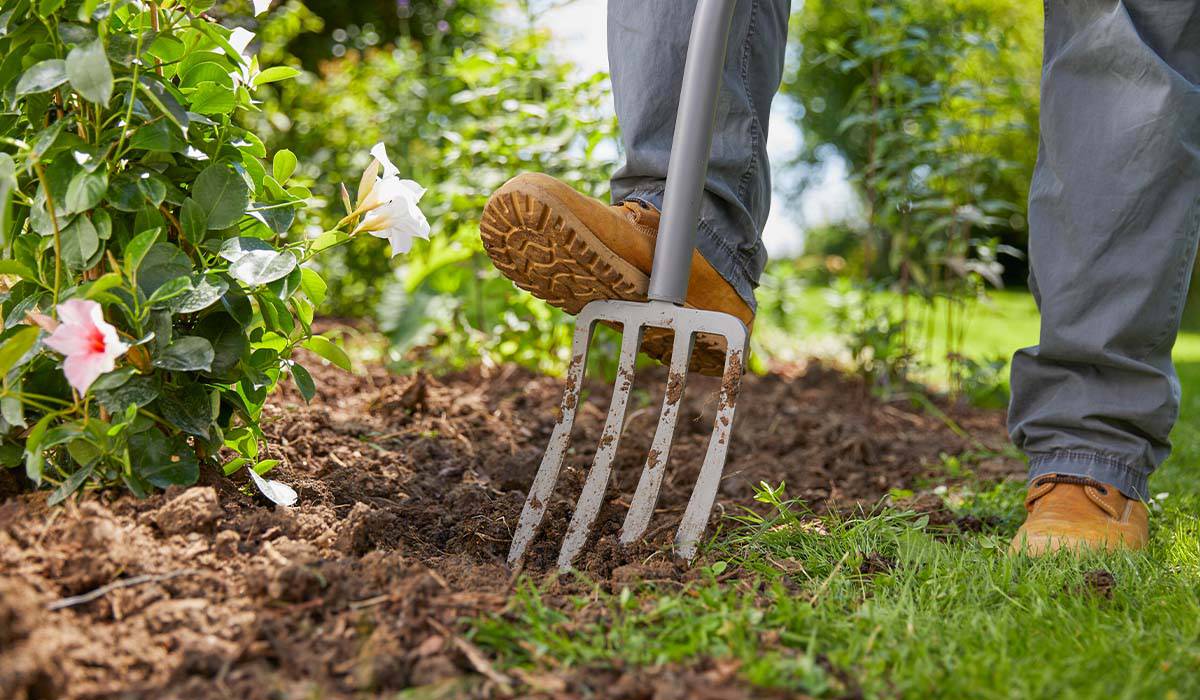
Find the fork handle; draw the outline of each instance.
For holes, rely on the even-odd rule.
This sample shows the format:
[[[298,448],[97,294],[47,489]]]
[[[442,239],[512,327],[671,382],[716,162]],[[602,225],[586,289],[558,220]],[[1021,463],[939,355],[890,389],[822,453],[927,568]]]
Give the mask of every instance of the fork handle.
[[[716,111],[733,11],[737,0],[699,0],[692,23],[665,189],[663,215],[657,238],[648,291],[648,299],[681,304],[685,301],[698,230],[698,223],[711,149]]]

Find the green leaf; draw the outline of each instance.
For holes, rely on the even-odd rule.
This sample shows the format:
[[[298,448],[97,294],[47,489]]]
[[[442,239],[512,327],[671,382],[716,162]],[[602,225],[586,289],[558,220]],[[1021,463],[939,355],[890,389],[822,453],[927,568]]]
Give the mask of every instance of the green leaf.
[[[192,110],[198,114],[215,115],[229,114],[236,107],[235,94],[231,87],[212,82],[206,82],[199,85],[190,96],[189,100]]]
[[[65,67],[67,75],[72,87],[86,100],[104,106],[110,101],[113,91],[113,76],[102,42],[98,39],[92,42],[75,47],[68,54]]]
[[[195,336],[181,336],[172,341],[153,361],[154,366],[164,369],[178,371],[210,371],[214,355],[214,349],[208,340]]]
[[[136,276],[141,264],[147,253],[155,243],[161,229],[153,229],[139,234],[124,247],[124,264],[126,274],[132,277]]]
[[[224,279],[214,274],[194,275],[191,280],[191,289],[174,299],[171,308],[174,313],[193,313],[207,308],[216,302],[225,294],[229,287],[229,283]]]
[[[129,381],[133,376],[137,374],[137,370],[132,367],[124,367],[104,374],[97,378],[90,387],[92,391],[110,391],[119,388]]]
[[[324,336],[317,335],[310,338],[303,343],[303,347],[308,349],[339,367],[347,371],[351,371],[351,362],[348,356],[343,349]]]
[[[17,331],[0,346],[0,376],[6,375],[17,363],[36,344],[41,330],[33,325]]]
[[[166,282],[158,287],[148,299],[147,304],[151,306],[155,306],[159,307],[164,306],[163,302],[174,299],[187,292],[192,288],[191,280],[186,277],[177,277]]]
[[[79,288],[85,298],[93,299],[113,288],[121,285],[123,281],[122,277],[117,273],[109,272],[94,281]]]
[[[328,285],[318,272],[309,268],[301,268],[301,288],[309,299],[316,307],[325,301]]]
[[[161,286],[172,280],[181,277],[190,278],[193,271],[191,261],[178,247],[170,243],[156,243],[146,254],[137,277],[137,284],[142,293],[150,296]]]
[[[100,243],[96,230],[90,219],[85,216],[78,216],[61,233],[61,241],[62,261],[73,270],[81,270],[87,268],[93,257],[99,249]]]
[[[131,405],[139,407],[147,406],[157,399],[160,393],[159,382],[154,376],[134,376],[115,388],[102,390],[92,389],[93,394],[101,405],[112,413],[122,413]]]
[[[34,273],[30,268],[23,264],[14,260],[0,260],[0,275],[11,275],[21,277],[21,278],[36,282],[38,279]]]
[[[286,182],[295,171],[298,161],[295,155],[289,150],[283,149],[275,153],[272,163],[272,174],[275,180],[280,183]]]
[[[249,203],[249,189],[244,179],[225,164],[215,163],[205,168],[196,179],[192,189],[192,197],[197,203],[207,219],[208,230],[226,228],[234,224],[243,216]]]
[[[135,149],[164,152],[172,152],[183,149],[184,145],[176,134],[168,121],[162,120],[146,124],[137,128],[130,140],[130,147]]]
[[[208,393],[202,385],[192,384],[182,389],[169,392],[160,397],[156,403],[159,414],[173,426],[185,432],[207,439],[212,421],[212,403]]]
[[[167,438],[158,428],[153,428],[130,436],[129,441],[130,460],[139,475],[153,485],[164,489],[170,486],[190,486],[199,479],[199,465],[195,452],[182,437]]]
[[[47,505],[52,506],[59,504],[80,488],[91,475],[96,465],[92,464],[81,468],[75,472],[58,487],[49,497],[47,501]]]
[[[190,119],[186,111],[171,92],[160,82],[156,75],[142,75],[140,79],[140,86],[143,92],[161,111],[165,115],[181,129],[186,137]]]
[[[47,18],[64,5],[65,0],[40,0],[38,3],[38,12],[39,16]]]
[[[180,221],[185,237],[197,244],[204,239],[208,228],[207,223],[207,215],[203,209],[193,198],[189,197],[184,202],[181,208]]]
[[[262,239],[253,237],[238,237],[228,239],[223,242],[219,251],[220,257],[232,263],[237,261],[246,255],[258,251],[276,252],[275,248]]]
[[[51,423],[60,417],[54,413],[48,413],[37,422],[25,438],[25,456],[26,476],[37,485],[42,485],[42,472],[44,461],[41,443]]]
[[[193,330],[194,334],[208,339],[214,351],[214,356],[208,373],[215,378],[225,381],[236,381],[238,363],[248,354],[250,346],[240,323],[226,313],[212,313],[204,318]]]
[[[230,265],[229,274],[239,281],[252,286],[266,284],[285,277],[295,269],[298,263],[296,257],[289,251],[254,251],[242,256],[234,263]]]
[[[67,82],[67,76],[66,61],[59,59],[48,59],[35,64],[23,73],[16,86],[16,97],[20,98],[27,95],[49,91]]]
[[[97,236],[102,240],[107,240],[111,237],[112,227],[112,221],[111,216],[105,209],[97,209],[91,213],[92,222],[97,231]]]
[[[13,159],[8,153],[0,153],[0,247],[7,247],[7,235],[12,223],[12,208],[11,204],[13,191],[17,189],[18,185],[16,178],[16,167]]]
[[[291,67],[285,66],[272,66],[262,71],[254,77],[253,84],[255,87],[274,82],[290,79],[300,75],[301,71]]]
[[[90,173],[85,170],[80,170],[71,180],[68,186],[65,203],[67,213],[82,212],[96,207],[107,192],[108,184],[108,176],[105,170],[101,169]]]
[[[299,391],[306,402],[310,402],[315,395],[316,391],[315,384],[311,375],[304,367],[297,363],[291,366],[291,371],[293,379]]]

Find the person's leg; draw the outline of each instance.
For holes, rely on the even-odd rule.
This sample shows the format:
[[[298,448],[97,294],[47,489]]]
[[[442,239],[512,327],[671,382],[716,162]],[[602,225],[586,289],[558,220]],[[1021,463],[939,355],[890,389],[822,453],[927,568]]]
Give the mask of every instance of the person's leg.
[[[1038,478],[1050,474],[1076,475],[1117,487],[1130,500],[1147,498],[1147,478],[1169,453],[1168,435],[1179,413],[1180,386],[1170,360],[1200,234],[1200,0],[1048,0],[1044,66],[1042,75],[1041,144],[1029,200],[1031,285],[1042,315],[1040,345],[1019,351],[1013,359],[1010,428],[1015,444],[1029,455],[1034,491],[1053,482]]]
[[[767,259],[760,237],[769,211],[770,181],[766,149],[769,108],[782,76],[790,0],[738,0],[730,35],[707,182],[707,196],[702,207],[698,249],[753,309],[754,291]],[[608,0],[608,46],[615,104],[625,152],[625,162],[612,178],[613,203],[636,200],[661,209],[690,28],[697,0]]]

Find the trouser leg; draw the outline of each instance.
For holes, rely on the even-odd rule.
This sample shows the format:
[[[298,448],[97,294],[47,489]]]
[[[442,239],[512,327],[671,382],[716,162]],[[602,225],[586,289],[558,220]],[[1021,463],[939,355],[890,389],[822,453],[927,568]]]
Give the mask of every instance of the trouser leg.
[[[770,179],[766,148],[769,108],[782,76],[790,0],[738,0],[731,29],[701,218],[698,250],[753,308],[753,290],[767,261],[761,237],[770,206]],[[661,209],[689,34],[697,0],[608,0],[608,43],[615,104],[626,158],[611,180],[613,202],[636,199]]]
[[[1147,498],[1147,477],[1170,453],[1168,435],[1178,415],[1180,387],[1171,359],[1200,231],[1200,0],[1048,0],[1042,80],[1041,143],[1029,201],[1031,284],[1042,315],[1040,345],[1018,351],[1013,360],[1010,428],[1014,442],[1030,456],[1031,478],[1054,472],[1087,476],[1115,485],[1129,497]]]

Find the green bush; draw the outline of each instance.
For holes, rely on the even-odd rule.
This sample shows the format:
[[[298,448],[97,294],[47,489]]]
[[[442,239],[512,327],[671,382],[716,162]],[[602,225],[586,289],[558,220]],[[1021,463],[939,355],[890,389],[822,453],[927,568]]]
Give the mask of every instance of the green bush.
[[[494,270],[479,241],[478,218],[489,193],[520,172],[535,171],[558,176],[594,195],[605,194],[616,125],[601,109],[608,90],[604,75],[580,78],[548,56],[545,34],[503,24],[497,16],[483,23],[488,29],[471,45],[444,54],[409,43],[348,53],[273,90],[250,122],[271,148],[287,148],[307,154],[301,174],[317,181],[324,172],[351,172],[363,166],[362,146],[382,140],[418,181],[438,184],[422,204],[439,226],[431,244],[415,250],[395,267],[365,242],[354,243],[319,263],[330,281],[328,313],[361,317],[369,312],[392,340],[391,355],[396,362],[450,368],[477,361],[515,361],[544,371],[560,371],[566,364],[570,331],[563,314],[518,289]],[[315,31],[321,20],[295,1],[272,13],[263,26],[264,56],[286,57],[285,48],[297,31]],[[331,216],[320,209],[304,222],[316,228],[328,227]],[[327,199],[337,196],[330,186],[317,183],[313,193]]]
[[[347,369],[350,362],[337,344],[311,331],[314,310],[326,295],[326,282],[308,263],[316,253],[354,240],[364,233],[390,238],[400,249],[429,230],[416,206],[421,188],[399,179],[390,164],[374,161],[362,179],[357,202],[311,238],[289,233],[311,192],[291,179],[299,163],[292,151],[278,150],[271,157],[256,133],[237,125],[239,115],[257,109],[254,94],[260,86],[295,77],[298,71],[284,65],[262,69],[247,49],[252,36],[243,29],[230,30],[201,16],[211,1],[152,3],[44,0],[6,2],[0,15],[0,92],[6,109],[0,123],[0,215],[3,331],[0,335],[0,404],[1,460],[7,467],[22,466],[33,483],[57,485],[52,503],[83,487],[122,483],[141,496],[156,487],[196,482],[200,462],[216,463],[228,449],[240,455],[225,465],[227,473],[248,465],[261,489],[278,499],[280,487],[258,477],[274,463],[257,460],[262,433],[257,423],[268,393],[289,375],[305,399],[316,391],[311,376],[292,356],[302,346]]]
[[[864,206],[863,220],[813,239],[823,248],[809,253],[837,255],[858,278],[864,306],[852,330],[858,367],[866,374],[904,379],[921,338],[932,337],[936,324],[950,340],[948,387],[962,392],[975,369],[966,365],[960,352],[973,300],[1003,281],[1002,253],[1015,255],[1024,235],[1025,195],[1036,154],[1038,30],[1036,2],[998,3],[991,0],[955,0],[941,4],[908,0],[883,4],[870,0],[836,3],[812,0],[793,19],[800,59],[784,88],[803,105],[804,161],[815,165],[834,152],[845,160]],[[884,290],[898,292],[904,299],[894,313],[879,315],[869,295]],[[931,313],[938,299],[946,299],[944,315]]]

